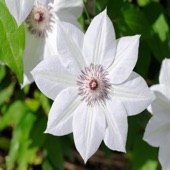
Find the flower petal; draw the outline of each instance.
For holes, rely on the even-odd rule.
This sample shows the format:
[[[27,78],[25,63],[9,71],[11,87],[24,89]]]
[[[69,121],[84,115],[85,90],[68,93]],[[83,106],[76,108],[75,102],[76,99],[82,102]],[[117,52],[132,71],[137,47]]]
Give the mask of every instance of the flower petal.
[[[168,135],[167,140],[164,141],[167,141],[163,143],[159,149],[159,160],[162,166],[162,170],[169,170],[170,168],[170,150],[169,146],[170,140],[170,135]]]
[[[169,96],[170,96],[170,89],[168,86],[162,85],[155,85],[150,88],[154,93],[156,96],[156,98],[147,109],[152,113],[153,113],[153,117],[150,120],[146,128],[144,136],[144,140],[146,141],[153,146],[160,146],[163,141],[165,141],[165,137],[166,137],[170,130],[169,119],[170,121],[170,109],[169,104],[170,106],[170,100],[166,97]]]
[[[162,84],[169,85],[170,87],[170,59],[164,59],[162,63],[160,74],[159,79],[160,84]]]
[[[24,81],[22,87],[23,87],[28,84],[32,83],[34,81],[32,76],[30,72],[43,58],[45,43],[45,39],[43,39],[39,38],[34,35],[30,34],[28,31],[24,31],[26,32],[25,39],[25,48],[23,60],[24,64]]]
[[[146,83],[143,78],[138,75],[137,73],[133,72],[132,73],[126,81],[121,84],[111,86],[113,87],[112,92],[114,96],[122,102],[129,116],[130,115],[134,115],[139,113],[143,111],[155,98],[154,94],[152,92],[148,87]]]
[[[77,18],[82,14],[83,8],[83,1],[81,0],[68,0],[70,1],[66,0],[54,0],[55,10],[59,12],[60,11],[65,11],[70,14]]]
[[[24,81],[22,87],[33,82],[34,80],[31,74],[30,73],[40,61],[44,60],[43,59],[53,55],[55,55],[57,54],[55,37],[56,35],[56,24],[53,24],[53,30],[52,34],[51,32],[48,33],[48,37],[45,38],[37,37],[29,32],[28,30],[27,32],[27,25],[25,25],[26,27],[26,39],[24,55],[23,62],[24,60]]]
[[[114,61],[110,67],[109,69],[108,67],[108,72],[111,72],[111,76],[110,78],[113,84],[117,84],[121,83],[127,79],[130,75],[136,63],[138,55],[139,39],[140,36],[138,35],[135,36],[123,37],[117,40],[117,48],[116,55]]]
[[[144,135],[144,140],[148,142],[151,145],[156,147],[160,146],[160,145],[164,140],[165,142],[165,138],[170,131],[170,126],[169,122],[170,118],[170,111],[169,113],[169,117],[166,117],[166,120],[165,118],[161,113],[160,111],[160,116],[154,115],[150,120],[146,127]]]
[[[37,1],[41,4],[44,5],[48,5],[50,3],[54,3],[54,0],[35,0]]]
[[[19,27],[21,25],[23,21],[24,21],[31,11],[33,7],[35,0],[5,0],[7,6],[11,14],[12,14],[16,21]]]
[[[57,48],[59,55],[60,59],[62,63],[68,71],[75,75],[79,75],[81,70],[85,65],[85,63],[82,54],[82,50],[84,34],[77,28],[73,25],[68,23],[62,22],[58,22],[57,26]]]
[[[86,61],[87,65],[89,65],[92,63],[96,65],[98,64],[102,64],[105,68],[108,68],[110,66],[114,59],[116,51],[116,45],[115,34],[114,29],[112,23],[107,15],[106,10],[104,10],[104,11],[94,18],[91,23],[85,35],[84,40],[83,51]]]
[[[39,89],[47,96],[53,100],[54,100],[59,93],[64,89],[70,87],[72,87],[76,85],[76,82],[75,77],[65,70],[60,61],[58,56],[50,56],[44,60],[38,65],[35,68],[32,72],[31,72]]]
[[[107,128],[105,134],[104,141],[105,143],[110,149],[118,151],[125,152],[126,141],[127,137],[127,131],[128,127],[127,120],[127,116],[126,111],[122,103],[118,101],[114,98],[112,98],[112,100],[107,101],[107,105],[105,109],[105,113],[107,125]]]
[[[56,97],[56,98],[52,106],[48,117],[48,121],[47,128],[45,132],[45,133],[49,133],[57,136],[64,135],[68,134],[72,132],[72,121],[74,112],[80,103],[80,101],[77,94],[77,89],[75,88],[68,88],[64,90]]]
[[[147,110],[155,115],[157,115],[163,118],[163,114],[166,120],[168,115],[169,117],[170,111],[170,106],[169,108],[170,102],[170,87],[165,85],[161,85],[163,84],[159,85],[154,85],[150,88],[154,93],[156,97],[156,98],[147,109],[149,109]]]
[[[76,110],[74,114],[73,121],[73,133],[76,147],[79,152],[83,158],[85,163],[87,161],[89,157],[90,157],[95,153],[99,146],[104,136],[105,126],[105,117],[103,111],[98,107],[89,107],[86,105],[88,104],[83,102]]]
[[[62,21],[70,23],[74,25],[78,28],[82,30],[81,26],[80,25],[77,20],[77,18],[73,15],[68,12],[70,11],[61,10],[59,11],[57,11],[56,14],[56,19]]]

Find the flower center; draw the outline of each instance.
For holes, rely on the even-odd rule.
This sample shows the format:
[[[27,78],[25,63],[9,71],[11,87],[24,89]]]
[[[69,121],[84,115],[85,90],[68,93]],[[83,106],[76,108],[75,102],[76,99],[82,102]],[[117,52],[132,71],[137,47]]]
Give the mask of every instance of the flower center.
[[[98,84],[97,80],[93,79],[89,82],[89,88],[92,90],[96,90],[98,88]]]
[[[38,23],[43,21],[43,18],[44,14],[40,12],[38,12],[34,14],[34,18],[37,23],[38,21]]]
[[[37,2],[36,2],[31,12],[27,18],[26,20],[28,31],[32,34],[33,34],[37,37],[42,37],[42,38],[46,37],[48,32],[51,31],[52,31],[52,23],[54,23],[54,15],[52,9],[52,7],[48,5],[49,6],[45,6]]]
[[[82,74],[78,77],[77,86],[78,84],[79,95],[82,96],[82,100],[87,102],[87,104],[92,106],[97,103],[97,104],[101,104],[105,103],[105,101],[109,99],[110,91],[109,93],[111,85],[108,78],[107,77],[108,73],[104,69],[102,65],[98,65],[90,64],[90,66],[89,67],[85,67],[84,70],[81,71]]]

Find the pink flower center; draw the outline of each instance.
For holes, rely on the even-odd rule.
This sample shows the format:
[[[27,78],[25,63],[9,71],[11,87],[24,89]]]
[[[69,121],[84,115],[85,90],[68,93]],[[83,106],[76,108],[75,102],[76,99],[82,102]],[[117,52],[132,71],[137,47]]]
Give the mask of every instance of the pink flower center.
[[[28,31],[32,34],[33,34],[37,37],[41,37],[43,38],[47,36],[49,31],[52,32],[53,28],[52,23],[54,23],[54,14],[51,6],[45,6],[37,2],[36,2],[31,12],[27,18],[26,20]]]
[[[37,23],[38,23],[42,22],[44,18],[44,14],[42,12],[38,12],[34,14],[34,18]]]
[[[96,103],[98,104],[105,103],[106,100],[109,99],[110,93],[110,89],[111,85],[109,80],[107,77],[107,71],[105,71],[102,65],[98,65],[90,64],[90,66],[89,67],[85,67],[81,72],[82,73],[78,78],[77,84],[79,88],[78,89],[79,93],[78,93],[81,97],[82,95],[82,100],[87,102],[88,105],[92,106]]]
[[[98,88],[98,84],[97,80],[93,79],[89,82],[89,88],[94,91]]]

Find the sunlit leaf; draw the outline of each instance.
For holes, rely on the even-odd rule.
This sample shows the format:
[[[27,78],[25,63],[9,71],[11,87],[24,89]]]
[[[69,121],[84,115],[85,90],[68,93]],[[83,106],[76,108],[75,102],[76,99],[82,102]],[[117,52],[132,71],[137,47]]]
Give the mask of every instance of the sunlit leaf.
[[[25,35],[24,31],[24,27],[22,25],[19,29],[15,21],[2,1],[0,1],[0,61],[3,61],[7,66],[11,68],[11,69],[17,76],[20,82],[21,83],[22,83],[23,77],[23,64],[22,55],[23,57],[24,44],[25,40],[24,39]]]

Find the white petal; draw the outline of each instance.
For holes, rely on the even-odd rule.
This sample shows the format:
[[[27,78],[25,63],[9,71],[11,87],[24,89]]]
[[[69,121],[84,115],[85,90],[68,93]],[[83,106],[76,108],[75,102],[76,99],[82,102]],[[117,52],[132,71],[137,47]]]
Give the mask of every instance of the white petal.
[[[162,170],[169,170],[170,168],[170,149],[169,145],[170,141],[170,136],[167,137],[169,137],[168,140],[165,141],[159,149],[159,159],[162,166]]]
[[[33,7],[35,0],[5,0],[6,2],[6,4],[9,10],[15,19],[19,27],[21,25],[23,21],[24,21],[31,11]]]
[[[148,142],[151,145],[156,147],[160,146],[160,145],[164,140],[165,142],[165,138],[170,131],[170,111],[169,113],[169,117],[166,117],[166,120],[164,116],[160,111],[160,115],[159,116],[155,115],[152,117],[147,125],[146,129],[145,130],[144,136],[144,140]]]
[[[78,106],[80,104],[80,100],[78,99],[77,90],[76,88],[68,88],[64,90],[56,97],[56,98],[52,106],[48,117],[48,121],[47,128],[45,132],[48,133],[52,134],[57,136],[64,135],[68,134],[72,132],[72,123],[73,115],[75,110]]]
[[[82,14],[83,8],[83,1],[81,0],[54,0],[55,10],[58,11],[66,11],[67,13],[72,15],[77,18]]]
[[[117,85],[113,85],[113,87],[112,92],[114,96],[122,102],[125,107],[126,111],[127,111],[128,115],[134,115],[139,113],[143,111],[155,98],[154,94],[153,93],[148,87],[146,83],[142,77],[141,77],[136,73],[132,72],[132,73],[126,81],[121,84]]]
[[[62,22],[58,22],[57,26],[57,48],[59,55],[61,61],[67,70],[75,75],[80,74],[81,69],[85,66],[85,63],[82,54],[82,49],[84,34],[77,28],[73,25],[68,23]]]
[[[153,91],[156,97],[156,98],[152,104],[147,108],[149,112],[150,112],[155,115],[161,116],[161,118],[163,114],[166,120],[167,116],[169,116],[170,112],[170,87],[165,85],[153,85],[150,89]]]
[[[70,23],[74,25],[78,28],[82,30],[81,26],[80,25],[77,20],[77,18],[73,15],[68,12],[70,11],[61,10],[59,11],[57,11],[56,14],[56,19],[62,21]]]
[[[83,102],[77,109],[74,114],[73,121],[73,133],[76,147],[79,152],[83,158],[85,163],[94,153],[95,153],[99,146],[104,136],[105,126],[105,117],[103,111],[98,107],[89,107],[86,105],[88,104]]]
[[[126,141],[127,137],[127,125],[128,127],[127,120],[127,116],[126,111],[123,105],[118,101],[114,98],[112,100],[108,101],[107,100],[107,105],[105,109],[105,113],[107,125],[107,128],[105,134],[104,141],[105,143],[110,149],[119,151],[124,152],[125,152]]]
[[[115,34],[114,29],[112,23],[107,15],[106,10],[105,10],[93,19],[85,35],[84,40],[83,52],[86,60],[87,65],[90,65],[91,63],[98,64],[102,64],[105,68],[109,67],[112,63],[114,59],[116,51],[116,45]]]
[[[160,84],[162,84],[169,85],[170,87],[170,59],[164,59],[162,63],[160,74],[159,79]]]
[[[22,87],[23,87],[28,84],[32,83],[34,81],[32,75],[30,73],[31,71],[43,58],[45,43],[45,39],[43,39],[39,38],[34,35],[30,34],[28,31],[24,31],[26,32],[25,39],[25,48],[23,60],[24,64],[24,81]]]
[[[54,0],[35,0],[38,2],[43,5],[48,5],[50,3],[54,3]]]
[[[45,59],[31,72],[34,77],[36,83],[38,87],[45,95],[54,100],[58,94],[59,93],[64,89],[70,87],[72,87],[76,85],[76,78],[68,72],[65,70],[60,61],[58,56],[51,56]]]
[[[127,79],[131,73],[133,69],[135,66],[137,59],[138,55],[139,39],[140,36],[138,35],[135,36],[123,37],[118,40],[117,41],[117,47],[116,56],[114,61],[111,66],[108,70],[110,73],[111,71],[111,76],[110,78],[113,84],[117,84],[121,83]]]
[[[56,24],[53,24],[53,31],[52,33],[48,33],[48,37],[45,38],[37,37],[29,32],[28,30],[27,32],[27,25],[25,24],[26,27],[24,28],[26,29],[25,34],[26,34],[25,39],[25,48],[23,60],[24,64],[24,81],[22,87],[33,82],[34,80],[31,74],[30,73],[35,67],[38,63],[40,63],[43,59],[53,55],[55,55],[57,54],[56,43],[56,38],[55,40],[56,34],[56,28],[57,30]]]

